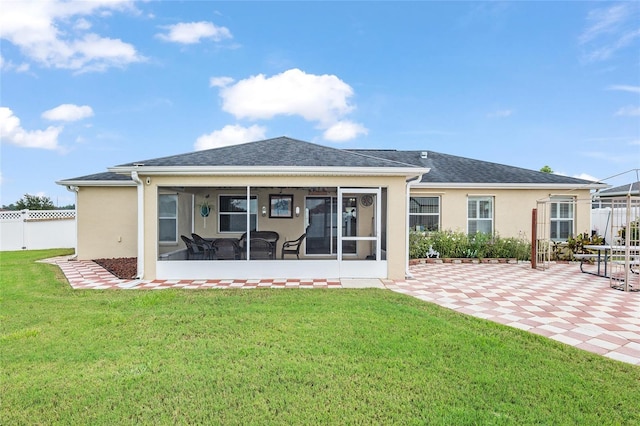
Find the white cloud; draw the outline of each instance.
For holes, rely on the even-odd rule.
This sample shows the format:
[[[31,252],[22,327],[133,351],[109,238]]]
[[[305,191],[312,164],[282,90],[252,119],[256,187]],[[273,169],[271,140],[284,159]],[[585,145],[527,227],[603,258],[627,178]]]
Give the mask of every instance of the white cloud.
[[[85,32],[91,27],[85,16],[107,16],[114,11],[135,11],[134,2],[130,0],[54,1],[45,2],[21,1],[3,2],[3,12],[0,16],[0,38],[7,40],[18,47],[24,56],[46,67],[74,70],[78,72],[93,71],[101,71],[113,66],[120,67],[146,59],[138,54],[134,46],[118,39],[106,38],[94,33]]]
[[[487,117],[492,118],[505,118],[510,116],[513,114],[513,110],[505,109],[503,110],[498,110],[487,114]]]
[[[618,4],[607,8],[594,9],[590,11],[587,16],[588,26],[579,37],[580,43],[586,43],[604,34],[616,32],[616,29],[620,23],[625,20],[626,15],[629,13],[627,5],[623,4]]]
[[[608,7],[591,10],[587,17],[587,27],[579,37],[578,41],[585,49],[584,58],[590,62],[607,60],[616,52],[627,47],[640,37],[640,29],[638,23],[640,19],[640,8],[633,2],[619,3]]]
[[[234,84],[222,87],[220,94],[223,102],[222,109],[240,119],[260,120],[271,119],[277,116],[299,116],[310,122],[316,122],[319,128],[327,130],[341,122],[355,107],[348,102],[354,93],[353,89],[347,84],[334,75],[320,75],[308,74],[298,69],[291,69],[268,78],[261,74],[241,80]],[[351,125],[350,130],[351,135],[366,133],[366,129],[360,125],[358,129]],[[339,125],[335,130],[328,132],[329,136],[338,134]],[[343,135],[347,134],[348,126],[344,126]],[[215,80],[217,84],[225,81]]]
[[[9,71],[15,70],[17,72],[25,72],[29,71],[29,64],[25,63],[19,64],[21,65],[16,65],[11,61],[6,61],[2,55],[0,55],[0,70]]]
[[[640,86],[622,85],[613,85],[608,87],[609,91],[610,90],[624,91],[632,93],[640,94]]]
[[[268,78],[261,74],[247,78],[221,90],[221,96],[223,100],[223,110],[232,114],[237,118],[260,119],[270,119],[278,115],[299,115],[309,121],[316,121],[330,125],[353,110],[353,106],[348,103],[348,99],[353,95],[353,89],[334,75],[318,75],[308,74],[298,69],[292,69]]]
[[[83,18],[81,18],[76,21],[74,25],[74,29],[79,30],[89,30],[92,26],[90,22]]]
[[[597,182],[601,180],[597,178],[590,175],[586,173],[581,173],[577,175],[572,176],[575,178],[587,180]]]
[[[230,77],[211,77],[210,80],[210,87],[218,87],[222,88],[227,86],[233,83],[234,79]]]
[[[638,106],[634,106],[630,105],[621,108],[613,115],[618,116],[640,116],[640,107]]]
[[[42,114],[42,118],[52,121],[76,121],[93,116],[94,114],[92,108],[89,106],[79,106],[71,104],[64,104],[47,111]]]
[[[233,145],[263,139],[265,138],[266,128],[256,125],[247,128],[239,125],[226,125],[223,129],[214,131],[209,134],[202,135],[198,137],[194,146],[196,151]]]
[[[324,139],[333,142],[344,142],[355,138],[360,135],[367,135],[369,130],[360,124],[345,120],[336,123],[326,130],[323,135]]]
[[[165,34],[159,33],[155,37],[165,41],[186,44],[193,44],[198,43],[203,39],[211,39],[217,42],[226,39],[232,38],[231,32],[225,27],[219,27],[212,23],[203,21],[199,22],[181,23],[160,27],[169,31]]]
[[[54,150],[58,149],[58,137],[63,128],[51,126],[44,130],[40,130],[28,131],[22,128],[20,124],[20,119],[14,115],[12,109],[5,107],[0,107],[0,141],[7,142],[25,148],[36,148]]]

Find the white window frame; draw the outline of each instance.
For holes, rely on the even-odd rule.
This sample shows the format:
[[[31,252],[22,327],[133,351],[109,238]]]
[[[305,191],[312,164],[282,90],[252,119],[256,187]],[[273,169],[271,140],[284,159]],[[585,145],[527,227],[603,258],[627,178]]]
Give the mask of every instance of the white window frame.
[[[437,200],[437,213],[422,213],[424,212],[416,213],[411,213],[411,207],[409,212],[410,218],[410,223],[412,215],[416,217],[423,216],[437,216],[437,229],[434,231],[439,231],[441,227],[440,217],[441,207],[441,196],[419,195],[417,196],[410,196],[410,206],[413,200],[419,198],[432,198]],[[431,231],[429,230],[420,230],[423,231]],[[433,231],[435,230],[430,230]]]
[[[222,234],[236,234],[241,233],[246,231],[246,227],[244,231],[222,230],[221,227],[221,222],[220,218],[224,215],[240,215],[246,218],[247,212],[234,212],[222,211],[221,205],[221,198],[225,197],[229,198],[233,198],[245,201],[247,201],[247,195],[245,194],[241,195],[237,194],[218,194],[218,219],[218,232]],[[256,230],[257,230],[258,216],[257,195],[251,195],[247,206],[249,213],[255,217]],[[255,200],[256,204],[256,208],[255,211],[251,212],[251,201]]]
[[[568,196],[555,196],[551,198],[549,209],[550,227],[550,232],[549,236],[552,241],[559,241],[564,242],[575,235],[575,217],[576,213],[575,204],[575,198]],[[569,223],[569,231],[566,237],[561,235],[561,223]],[[569,211],[564,215],[561,206],[569,206]],[[553,236],[555,230],[555,238]]]
[[[494,228],[495,204],[495,197],[493,196],[469,195],[467,198],[467,233],[471,235],[470,225],[472,221],[479,222],[490,222],[490,230],[489,234],[493,235],[495,231]],[[480,217],[480,203],[484,201],[489,201],[491,210],[489,217]],[[476,212],[478,213],[475,217],[471,217],[470,213],[469,205],[472,201],[476,203]],[[476,230],[474,234],[478,232],[478,227],[476,224]]]
[[[158,238],[160,244],[178,244],[178,194],[158,194]],[[161,228],[160,223],[164,221],[171,221],[171,220],[175,222],[174,236],[174,240],[162,240],[160,234],[160,230]],[[160,210],[160,199],[165,197],[172,199],[175,206],[175,214],[162,216]]]

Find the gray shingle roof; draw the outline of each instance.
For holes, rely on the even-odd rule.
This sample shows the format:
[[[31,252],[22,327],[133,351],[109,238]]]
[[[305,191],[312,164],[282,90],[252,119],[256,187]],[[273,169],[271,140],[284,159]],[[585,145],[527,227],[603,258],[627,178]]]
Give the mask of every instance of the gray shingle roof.
[[[148,167],[198,167],[235,166],[239,168],[257,166],[288,167],[371,167],[375,168],[398,167],[416,167],[416,165],[402,163],[388,159],[333,148],[285,137],[276,138],[177,155],[134,162],[120,165],[115,167],[132,167],[138,164]]]
[[[221,167],[226,166],[242,168],[247,167],[332,167],[355,168],[363,167],[382,168],[430,168],[430,172],[423,176],[422,183],[465,184],[556,184],[581,186],[594,183],[587,180],[552,174],[511,166],[430,151],[420,151],[337,149],[285,137],[281,137],[260,141],[128,163],[117,166],[113,169],[134,167],[138,164],[150,167]],[[105,172],[58,181],[62,184],[69,182],[99,181],[114,184],[131,181],[130,175],[111,172]],[[426,158],[422,158],[422,153],[427,153]]]
[[[104,173],[99,173],[77,177],[76,178],[66,179],[58,181],[58,183],[63,184],[66,182],[81,182],[85,181],[88,182],[92,181],[109,182],[124,182],[128,181],[133,182],[130,176],[111,172],[102,172]]]
[[[603,196],[626,195],[629,191],[630,186],[631,184],[631,195],[638,195],[640,192],[640,181],[632,183],[614,187],[599,191],[599,196]]]
[[[474,183],[499,184],[504,183],[527,184],[573,184],[578,185],[593,184],[594,182],[582,179],[547,173],[511,166],[430,151],[366,150],[352,150],[352,151],[403,162],[418,166],[430,168],[430,172],[423,176],[422,183]],[[427,153],[426,158],[421,158],[421,153]]]

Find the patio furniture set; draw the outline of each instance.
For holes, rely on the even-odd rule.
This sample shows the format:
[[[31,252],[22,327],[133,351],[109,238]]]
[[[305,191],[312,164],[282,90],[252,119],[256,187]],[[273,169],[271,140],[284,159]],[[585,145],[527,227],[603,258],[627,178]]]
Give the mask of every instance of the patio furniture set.
[[[237,260],[246,259],[247,251],[247,241],[249,246],[249,260],[276,260],[277,246],[280,235],[274,231],[251,231],[248,237],[246,232],[239,238],[206,238],[194,233],[191,234],[191,238],[181,234],[181,238],[186,246],[188,260]],[[285,255],[294,255],[299,259],[300,248],[307,234],[305,233],[295,240],[288,240],[283,243],[280,254],[280,258],[284,259]]]

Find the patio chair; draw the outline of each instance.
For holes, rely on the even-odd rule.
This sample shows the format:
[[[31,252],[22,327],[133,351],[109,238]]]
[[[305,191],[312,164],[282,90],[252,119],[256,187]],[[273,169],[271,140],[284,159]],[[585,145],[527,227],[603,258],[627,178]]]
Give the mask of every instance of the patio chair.
[[[187,252],[187,260],[200,259],[206,259],[208,255],[207,249],[204,246],[198,245],[195,241],[184,235],[181,235],[181,239],[182,239],[186,246]]]
[[[289,241],[284,241],[281,252],[281,259],[284,259],[285,254],[296,255],[297,259],[299,259],[299,254],[301,245],[304,240],[306,236],[306,231],[298,239]]]
[[[275,254],[274,245],[269,241],[265,239],[261,238],[250,238],[250,260],[267,259],[275,259]]]
[[[249,235],[250,239],[261,239],[265,240],[271,244],[271,248],[272,258],[275,259],[277,250],[277,243],[279,239],[279,234],[274,231],[251,231]],[[243,254],[247,253],[246,252],[246,246],[247,234],[246,232],[240,237],[239,242],[240,248]],[[262,243],[257,243],[260,245]]]
[[[215,253],[213,258],[220,260],[239,260],[241,257],[241,252],[238,240],[231,238],[217,238],[212,243],[212,247]]]
[[[192,238],[196,245],[203,247],[205,250],[206,258],[209,259],[213,259],[215,253],[215,249],[213,246],[212,241],[204,239],[204,238],[199,235],[195,233],[192,233]]]

